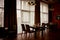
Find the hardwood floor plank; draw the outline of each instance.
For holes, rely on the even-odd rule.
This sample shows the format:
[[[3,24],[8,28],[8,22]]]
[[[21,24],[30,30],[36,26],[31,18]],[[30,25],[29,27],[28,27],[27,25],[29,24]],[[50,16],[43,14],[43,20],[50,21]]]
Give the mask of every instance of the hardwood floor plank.
[[[33,32],[30,36],[28,32],[27,36],[26,34],[18,34],[17,37],[12,37],[14,38],[8,37],[4,38],[0,38],[0,40],[60,40],[60,32],[59,31],[55,32],[49,32],[48,28],[47,31],[46,29],[43,33],[43,37],[40,30],[40,32],[37,32],[36,38],[35,39],[34,34]]]

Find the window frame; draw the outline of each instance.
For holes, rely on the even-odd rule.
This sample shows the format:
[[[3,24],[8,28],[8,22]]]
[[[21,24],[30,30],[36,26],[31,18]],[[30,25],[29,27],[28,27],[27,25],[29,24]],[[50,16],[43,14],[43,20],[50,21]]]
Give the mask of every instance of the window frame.
[[[40,21],[42,26],[42,23],[48,23],[48,19],[47,22],[43,22],[42,20],[43,20],[42,16],[43,14],[47,14],[47,16],[49,15],[48,12],[48,4],[44,3],[45,2],[40,2],[40,6],[41,4],[40,9],[41,7],[40,12],[40,18],[41,20]],[[44,12],[43,9],[44,4],[47,8],[47,11]],[[48,17],[48,18],[49,18],[50,17]]]

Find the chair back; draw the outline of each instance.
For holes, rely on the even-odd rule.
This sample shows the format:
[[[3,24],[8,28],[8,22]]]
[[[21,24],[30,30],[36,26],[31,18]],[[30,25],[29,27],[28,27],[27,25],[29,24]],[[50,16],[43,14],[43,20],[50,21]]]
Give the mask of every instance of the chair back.
[[[42,23],[42,26],[45,27],[45,23]]]
[[[29,33],[30,29],[29,25],[26,25],[26,29]]]
[[[45,30],[45,23],[42,23],[43,30]]]
[[[23,24],[21,24],[22,28],[22,31],[25,31],[25,25]]]

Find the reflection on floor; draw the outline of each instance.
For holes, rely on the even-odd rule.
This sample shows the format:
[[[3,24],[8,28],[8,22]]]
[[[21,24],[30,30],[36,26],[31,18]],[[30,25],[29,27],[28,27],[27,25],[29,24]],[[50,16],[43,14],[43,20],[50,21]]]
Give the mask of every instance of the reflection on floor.
[[[46,29],[43,34],[43,37],[41,34],[41,30],[39,33],[38,31],[35,39],[34,34],[33,32],[30,36],[28,32],[27,36],[24,34],[17,35],[17,37],[13,37],[12,39],[12,37],[0,38],[0,40],[60,40],[60,32],[56,31],[58,32],[50,32],[48,31],[50,30]]]

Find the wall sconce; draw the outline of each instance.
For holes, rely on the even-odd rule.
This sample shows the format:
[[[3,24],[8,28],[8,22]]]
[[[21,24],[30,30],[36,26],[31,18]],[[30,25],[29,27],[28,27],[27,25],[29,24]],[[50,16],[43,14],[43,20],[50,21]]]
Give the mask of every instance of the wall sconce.
[[[58,20],[60,20],[60,15],[57,15],[56,18]]]

